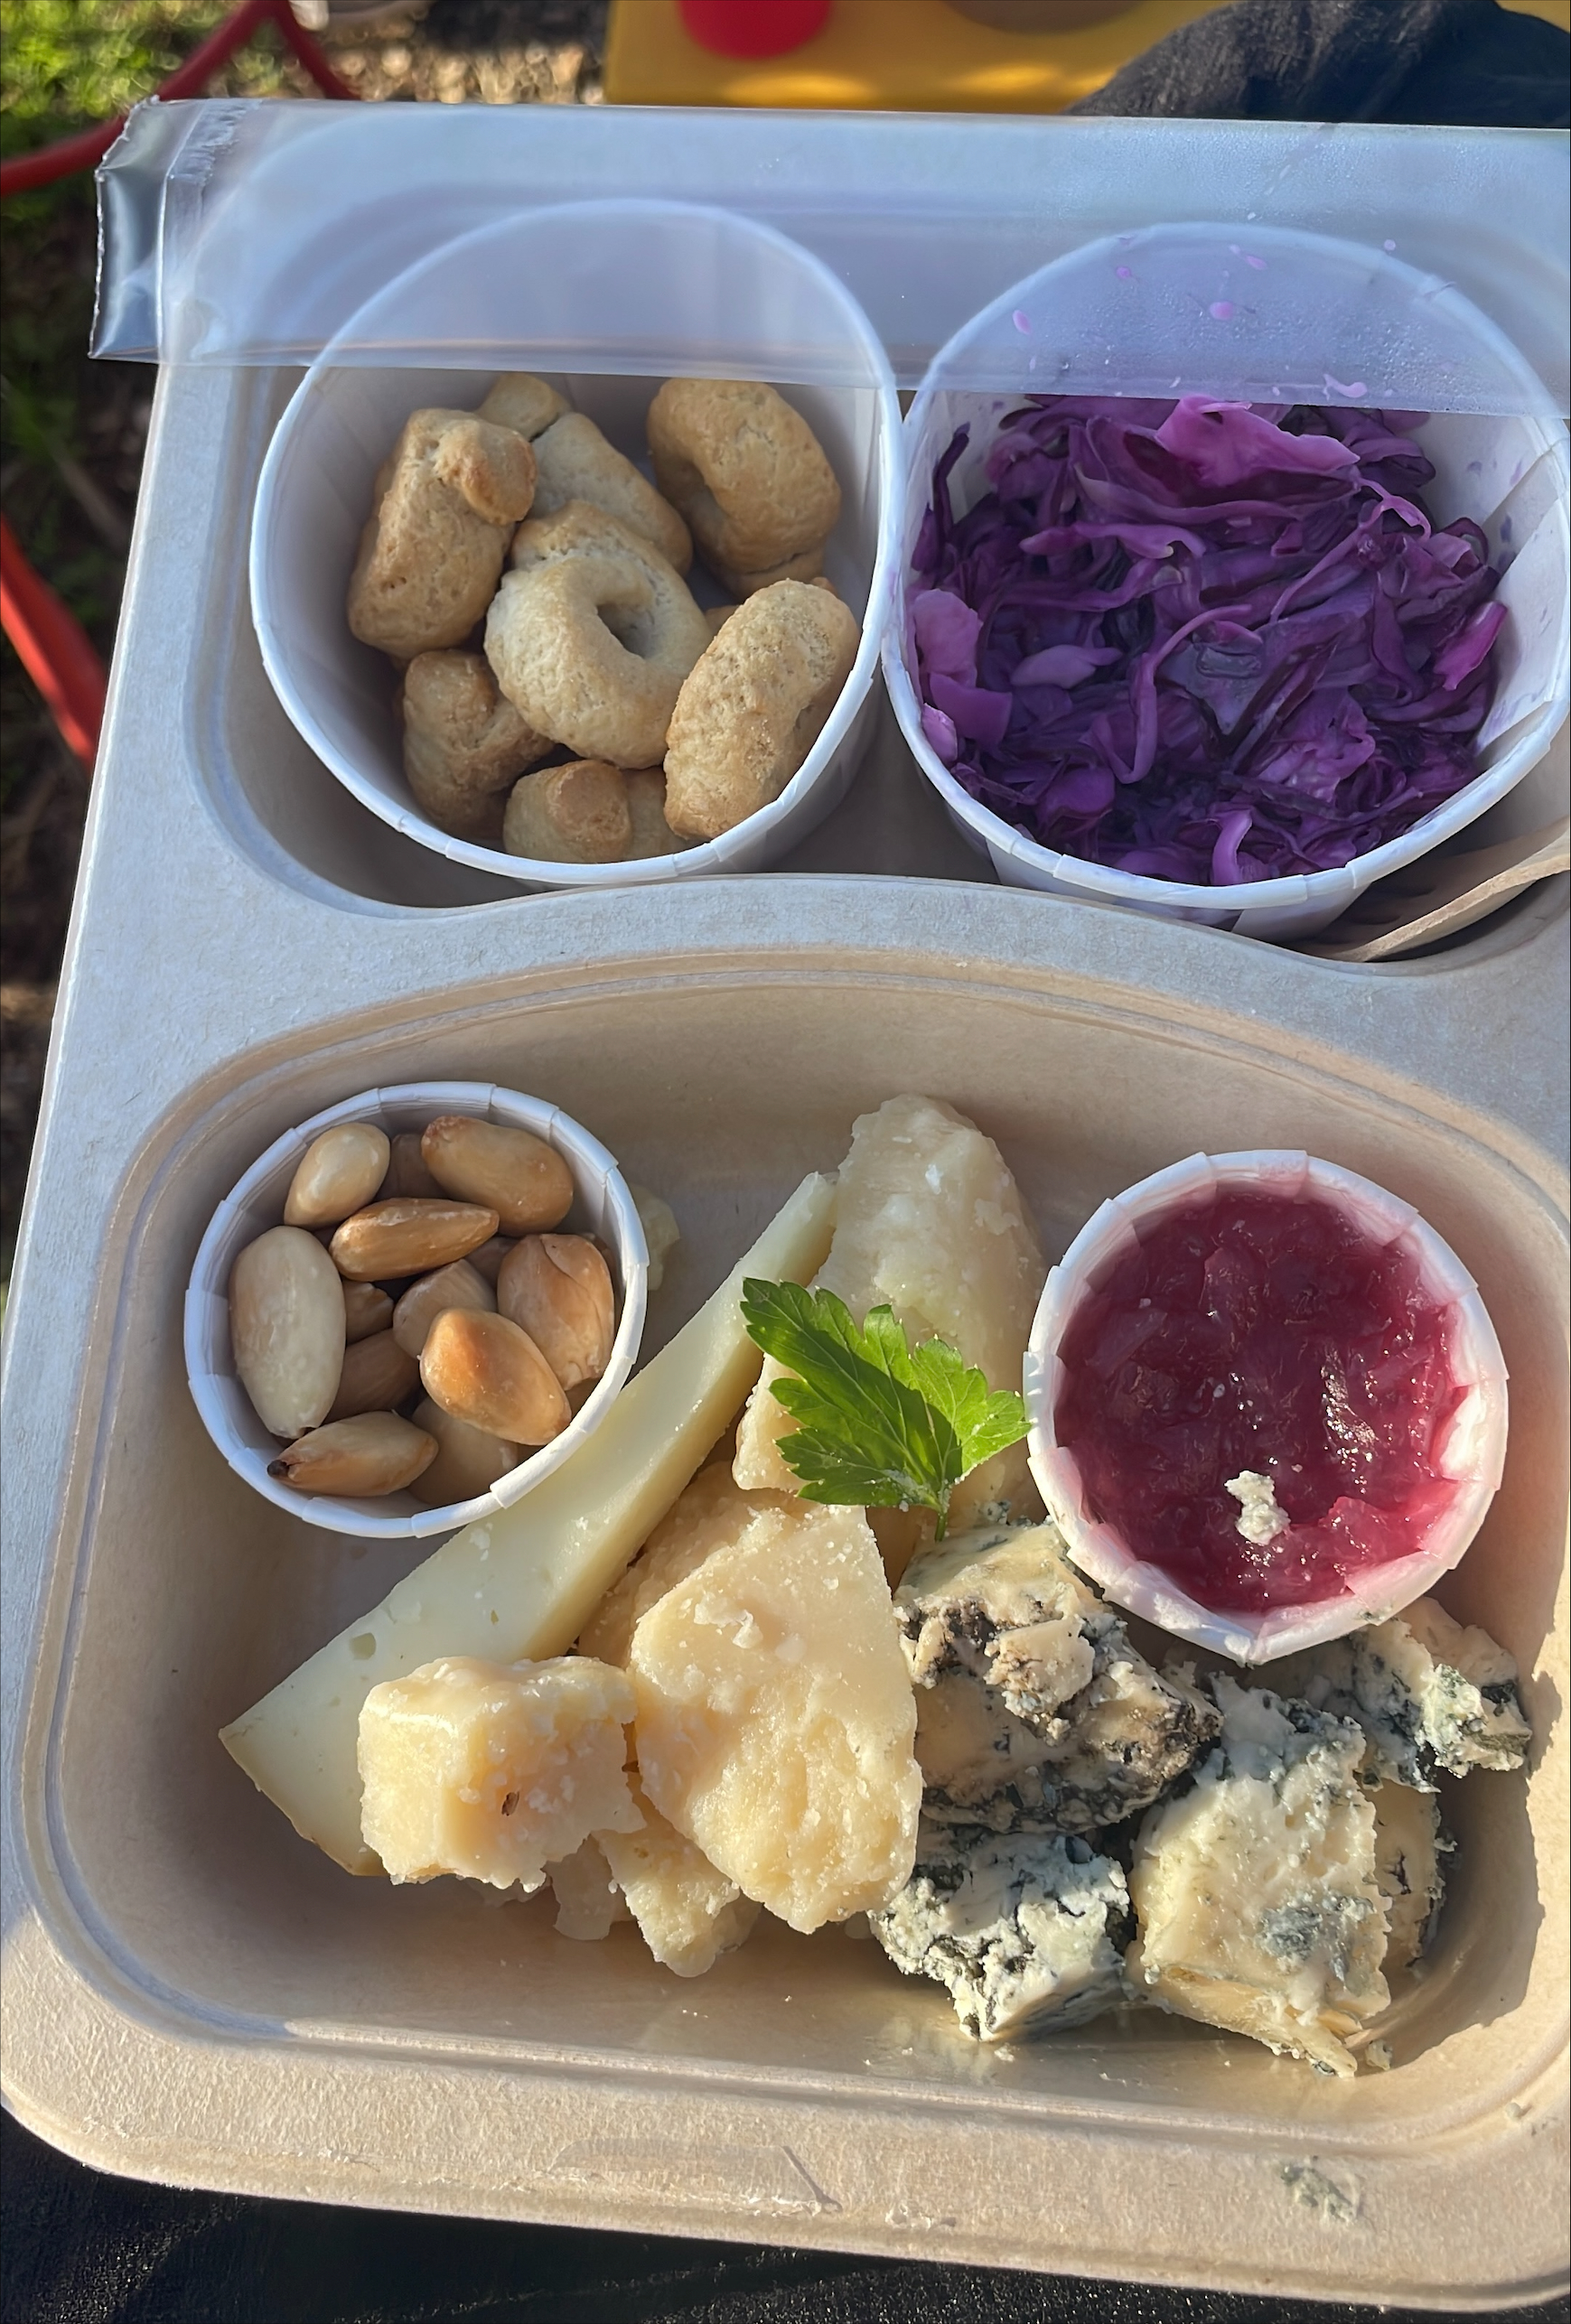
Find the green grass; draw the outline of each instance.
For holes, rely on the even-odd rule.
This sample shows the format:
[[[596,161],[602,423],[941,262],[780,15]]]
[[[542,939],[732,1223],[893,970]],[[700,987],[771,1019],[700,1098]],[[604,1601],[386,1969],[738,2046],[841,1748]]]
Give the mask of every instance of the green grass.
[[[0,110],[6,152],[24,149],[75,128],[113,117],[157,88],[203,36],[231,12],[234,0],[5,0],[0,9]],[[270,32],[236,62],[247,95],[274,93],[279,86],[275,37]]]

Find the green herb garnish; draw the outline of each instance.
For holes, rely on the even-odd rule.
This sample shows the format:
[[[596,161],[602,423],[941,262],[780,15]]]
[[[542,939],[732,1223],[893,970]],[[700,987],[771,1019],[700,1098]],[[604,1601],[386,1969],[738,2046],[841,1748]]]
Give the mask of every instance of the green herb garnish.
[[[966,1366],[958,1350],[937,1337],[912,1350],[888,1304],[873,1309],[859,1330],[845,1303],[831,1293],[750,1278],[743,1283],[742,1311],[751,1339],[790,1375],[771,1384],[773,1396],[800,1425],[778,1444],[806,1499],[825,1504],[932,1508],[938,1515],[937,1537],[943,1538],[951,1489],[969,1470],[1024,1438],[1028,1428],[1022,1397],[1015,1393],[991,1391],[982,1372]]]

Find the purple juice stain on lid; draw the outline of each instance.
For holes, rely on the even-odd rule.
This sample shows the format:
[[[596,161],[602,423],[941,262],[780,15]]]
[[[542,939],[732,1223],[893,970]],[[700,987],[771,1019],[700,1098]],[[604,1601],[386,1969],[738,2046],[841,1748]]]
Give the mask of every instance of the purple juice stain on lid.
[[[1499,528],[1500,537],[1502,543],[1509,544],[1512,537],[1513,527],[1511,518],[1508,515],[1501,519]]]
[[[1012,319],[1015,329],[1023,335],[1029,336],[1032,327],[1030,319],[1024,310],[1017,309],[1014,312]]]
[[[1224,299],[1219,299],[1210,305],[1208,312],[1213,319],[1223,322],[1232,319],[1236,311],[1233,302]]]
[[[1467,472],[1471,474],[1482,475],[1482,462],[1475,459],[1467,463]]]
[[[1338,394],[1350,398],[1359,398],[1368,394],[1367,383],[1361,381],[1344,383],[1338,380],[1327,371],[1323,376],[1327,394]]]
[[[1267,271],[1267,262],[1256,255],[1244,253],[1245,262],[1250,268],[1258,271]]]
[[[1115,269],[1115,275],[1118,279],[1127,281],[1134,279],[1133,269],[1124,265],[1119,265]]]
[[[1398,247],[1397,241],[1388,238],[1383,241],[1382,247],[1387,253],[1394,253]]]

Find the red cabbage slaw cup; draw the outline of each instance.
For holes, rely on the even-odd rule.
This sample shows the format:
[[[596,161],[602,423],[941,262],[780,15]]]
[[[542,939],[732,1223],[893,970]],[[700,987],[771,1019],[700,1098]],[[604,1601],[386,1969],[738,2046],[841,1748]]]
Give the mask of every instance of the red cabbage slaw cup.
[[[1032,1473],[1075,1562],[1115,1603],[1178,1637],[1245,1665],[1266,1663],[1387,1618],[1422,1595],[1461,1560],[1482,1523],[1503,1471],[1508,1421],[1507,1374],[1499,1341],[1476,1285],[1450,1247],[1411,1206],[1359,1174],[1293,1150],[1262,1150],[1188,1157],[1103,1203],[1049,1274],[1029,1339],[1024,1377]],[[1374,1244],[1404,1246],[1417,1265],[1423,1288],[1448,1318],[1448,1358],[1463,1399],[1447,1422],[1436,1464],[1459,1488],[1447,1507],[1432,1518],[1411,1554],[1359,1573],[1349,1590],[1324,1600],[1248,1614],[1213,1611],[1200,1602],[1089,1509],[1077,1457],[1057,1439],[1056,1409],[1066,1371],[1058,1351],[1084,1297],[1102,1284],[1145,1226],[1226,1188],[1291,1196],[1310,1191],[1342,1209]]]
[[[1336,919],[1370,883],[1424,854],[1493,807],[1545,755],[1566,712],[1568,649],[1566,434],[1535,376],[1494,325],[1447,286],[1434,285],[1387,255],[1314,236],[1249,229],[1249,251],[1240,252],[1238,227],[1188,225],[1108,238],[1053,263],[976,316],[936,357],[902,431],[906,463],[893,613],[884,644],[886,680],[908,746],[961,833],[1005,882],[1276,939],[1308,935]],[[1419,439],[1438,473],[1425,493],[1437,526],[1469,517],[1485,532],[1507,618],[1496,647],[1496,698],[1477,738],[1481,773],[1395,838],[1337,868],[1227,885],[1193,884],[1114,869],[1043,846],[976,799],[939,756],[924,730],[911,602],[927,584],[913,574],[915,546],[932,497],[934,468],[962,424],[970,429],[948,485],[959,515],[988,490],[984,463],[1004,420],[1027,396],[1057,393],[1141,396],[1206,393],[1239,400],[1400,404],[1372,360],[1309,376],[1295,343],[1311,325],[1290,311],[1250,317],[1225,303],[1226,321],[1186,322],[1171,347],[1148,315],[1119,324],[1119,278],[1166,268],[1188,282],[1238,274],[1246,286],[1296,281],[1307,269],[1336,349],[1369,355],[1383,318],[1398,340],[1417,313],[1394,384],[1411,388],[1426,360],[1447,371],[1454,385],[1429,376],[1427,400],[1442,387],[1460,408],[1426,422]]]

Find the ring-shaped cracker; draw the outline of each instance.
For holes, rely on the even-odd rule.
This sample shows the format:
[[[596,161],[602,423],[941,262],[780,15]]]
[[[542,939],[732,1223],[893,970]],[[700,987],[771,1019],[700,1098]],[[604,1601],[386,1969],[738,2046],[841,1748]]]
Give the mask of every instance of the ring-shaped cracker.
[[[670,721],[666,761],[666,818],[676,831],[706,838],[728,831],[778,797],[803,762],[830,714],[856,660],[861,632],[850,611],[826,589],[786,580],[750,598],[730,616],[683,685]]]
[[[532,442],[538,471],[532,514],[543,519],[574,500],[584,501],[619,518],[654,545],[678,574],[686,574],[693,557],[692,538],[680,515],[585,415],[573,411],[559,417]]]
[[[569,555],[507,573],[486,619],[485,650],[500,689],[529,724],[586,759],[603,759],[622,768],[646,768],[662,758],[668,724],[684,678],[708,642],[707,626],[679,579],[647,543],[641,554]]]
[[[784,577],[810,578],[826,540],[840,517],[841,495],[833,470],[810,426],[774,388],[757,382],[674,378],[664,383],[649,408],[648,435],[659,490],[684,516],[705,561],[725,584],[743,595]]]

